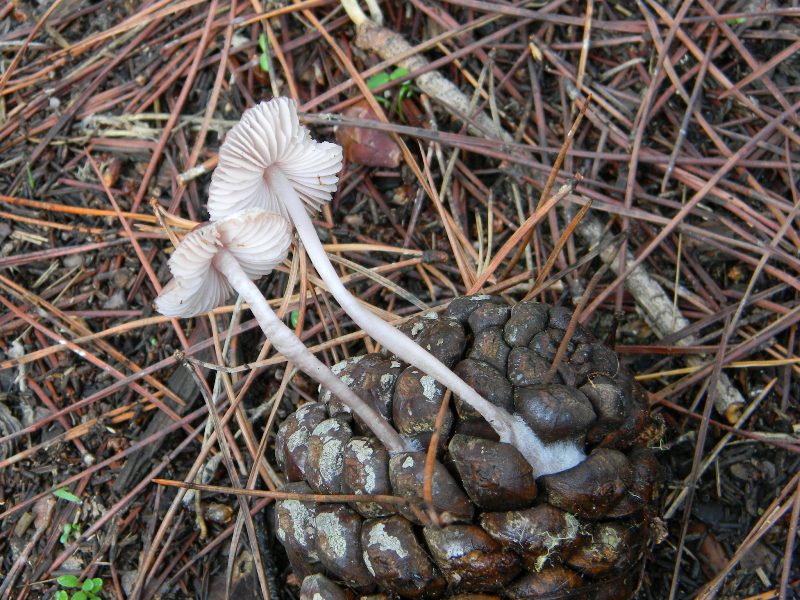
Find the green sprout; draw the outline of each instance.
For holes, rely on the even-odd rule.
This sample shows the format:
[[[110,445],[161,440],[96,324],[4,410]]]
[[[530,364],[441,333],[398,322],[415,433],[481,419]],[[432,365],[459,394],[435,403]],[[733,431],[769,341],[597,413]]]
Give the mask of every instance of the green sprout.
[[[366,84],[369,89],[373,90],[389,82],[390,81],[389,74],[384,72],[380,72],[370,77],[366,80]]]
[[[66,546],[72,536],[78,537],[81,533],[81,529],[80,525],[72,523],[64,523],[62,533],[59,540],[62,544]]]
[[[26,172],[29,188],[32,194],[35,190],[35,183],[33,175],[31,168],[30,163],[26,163]]]
[[[260,68],[267,73],[270,71],[270,63],[268,51],[268,41],[267,37],[265,33],[260,33],[258,40],[259,46],[261,50],[259,61]]]
[[[56,580],[61,587],[67,589],[58,590],[55,594],[55,600],[101,600],[99,593],[103,586],[103,580],[100,578],[94,578],[88,579],[82,582],[74,575],[61,575]],[[76,590],[70,593],[65,590]]]
[[[80,498],[64,488],[59,488],[54,491],[53,495],[60,499],[80,505],[82,504],[82,500]]]
[[[390,73],[383,72],[377,73],[366,80],[367,87],[372,90],[398,79],[405,77],[409,74],[408,69],[401,67],[397,67]],[[398,106],[398,113],[402,118],[402,101],[412,96],[413,92],[410,81],[404,81],[400,86],[397,96]],[[389,98],[382,96],[376,96],[376,100],[384,106],[389,106]],[[391,93],[388,89],[385,93],[389,97]]]

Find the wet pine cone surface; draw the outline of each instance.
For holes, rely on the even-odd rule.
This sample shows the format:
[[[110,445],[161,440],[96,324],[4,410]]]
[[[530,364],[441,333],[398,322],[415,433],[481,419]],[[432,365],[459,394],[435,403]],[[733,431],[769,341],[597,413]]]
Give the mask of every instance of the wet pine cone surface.
[[[499,297],[473,296],[454,299],[443,313],[427,313],[404,324],[403,331],[450,367],[489,401],[521,416],[546,444],[577,444],[586,450],[587,459],[572,469],[535,478],[529,465],[516,448],[501,442],[485,420],[456,397],[449,402],[440,434],[432,480],[433,507],[423,501],[424,464],[445,390],[434,379],[388,355],[370,354],[349,359],[333,367],[340,378],[393,423],[402,436],[416,441],[420,451],[391,456],[357,419],[324,389],[318,402],[303,405],[279,426],[275,456],[288,481],[283,490],[297,493],[391,495],[409,500],[403,504],[367,502],[326,503],[286,500],[275,503],[276,530],[297,576],[303,579],[300,600],[421,598],[496,599],[560,598],[630,599],[640,581],[648,544],[648,525],[656,498],[660,470],[653,451],[646,449],[653,428],[644,391],[620,364],[617,355],[578,325],[550,382],[544,383],[572,316],[571,310],[528,301],[510,307]]]

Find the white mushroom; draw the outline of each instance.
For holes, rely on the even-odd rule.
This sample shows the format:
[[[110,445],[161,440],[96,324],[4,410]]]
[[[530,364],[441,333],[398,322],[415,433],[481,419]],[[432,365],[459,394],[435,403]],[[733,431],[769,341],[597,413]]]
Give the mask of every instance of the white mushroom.
[[[291,220],[315,268],[341,306],[360,328],[398,357],[433,377],[474,408],[489,422],[503,441],[513,443],[535,467],[543,447],[534,433],[524,422],[486,400],[444,364],[405,335],[362,306],[343,285],[324,250],[308,213],[318,211],[335,191],[342,160],[342,151],[338,145],[313,140],[298,120],[294,101],[287,98],[277,98],[246,110],[238,124],[229,131],[220,149],[218,165],[213,174],[209,195],[208,208],[212,221],[235,213],[245,208],[254,207],[281,212]]]
[[[406,444],[386,420],[360,398],[310,352],[294,334],[275,314],[253,281],[269,273],[286,257],[291,241],[291,228],[289,222],[280,215],[257,209],[249,209],[209,224],[202,225],[185,236],[169,261],[169,267],[174,277],[155,301],[156,309],[167,317],[190,317],[210,311],[236,292],[244,298],[268,339],[272,342],[276,349],[303,371],[331,392],[361,418],[392,454],[407,450]]]

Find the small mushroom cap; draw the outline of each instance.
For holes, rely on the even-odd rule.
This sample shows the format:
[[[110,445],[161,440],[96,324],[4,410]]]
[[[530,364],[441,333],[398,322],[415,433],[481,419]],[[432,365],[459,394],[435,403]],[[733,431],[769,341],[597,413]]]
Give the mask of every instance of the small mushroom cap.
[[[266,182],[272,169],[279,169],[292,184],[299,196],[311,212],[319,211],[322,205],[330,200],[338,182],[338,174],[342,166],[342,148],[336,144],[312,140],[306,128],[300,125],[294,100],[282,97],[261,103],[245,111],[240,121],[228,133],[220,149],[218,166],[213,173],[209,192],[208,209],[212,221],[231,215],[243,209],[256,208],[285,215],[282,200],[274,196]]]
[[[235,257],[248,277],[254,280],[272,271],[286,257],[291,241],[291,227],[288,221],[280,215],[260,210],[247,210],[213,223],[204,224],[187,234],[169,260],[169,267],[174,277],[163,289],[155,302],[156,309],[165,316],[185,318],[208,312],[221,304],[232,295],[233,290],[226,278],[214,265],[213,259],[221,250],[225,250]]]

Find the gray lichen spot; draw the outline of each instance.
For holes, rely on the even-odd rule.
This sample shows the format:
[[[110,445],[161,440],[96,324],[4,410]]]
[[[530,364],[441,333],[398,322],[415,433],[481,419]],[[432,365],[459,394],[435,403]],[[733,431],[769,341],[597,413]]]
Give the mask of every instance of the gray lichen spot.
[[[425,327],[424,324],[418,322],[414,324],[411,330],[411,335],[412,337],[416,336],[422,331],[423,331]]]
[[[436,382],[431,376],[425,375],[420,378],[420,382],[423,388],[423,395],[430,400],[434,400],[436,393]]]
[[[337,559],[341,559],[345,557],[347,549],[347,536],[348,534],[335,514],[324,512],[316,516],[316,523],[318,535],[324,536],[325,545],[330,555]]]
[[[340,362],[331,367],[331,371],[337,376],[349,365],[353,365],[358,363],[364,356],[355,356]]]
[[[305,404],[296,410],[295,415],[295,419],[299,421],[303,419],[312,408],[312,404]]]
[[[314,515],[303,503],[297,500],[284,500],[283,505],[291,520],[291,524],[295,539],[303,547],[308,549],[308,557],[314,560],[318,560],[317,555],[313,548],[310,537],[313,532]],[[279,529],[279,536],[284,542],[287,534]]]
[[[386,532],[384,523],[380,523],[370,529],[368,540],[369,546],[377,546],[380,551],[385,552],[393,552],[401,559],[408,556],[408,552],[403,547],[400,540],[396,537],[390,535]]]
[[[331,367],[331,371],[334,375],[338,375],[348,366],[349,362],[348,359],[335,364]]]
[[[366,440],[355,439],[357,440],[351,440],[350,444],[358,461],[363,464],[367,462],[372,456],[374,452],[372,448]]]
[[[365,489],[372,493],[376,489],[376,474],[374,469],[372,465],[364,465],[364,470],[366,478],[365,485]]]
[[[294,450],[303,444],[307,442],[309,437],[309,433],[306,427],[301,427],[287,438],[286,442],[286,446],[290,452],[294,452]]]
[[[415,462],[413,458],[413,457],[408,456],[404,461],[402,465],[402,468],[406,469],[411,468],[414,466]]]
[[[375,577],[375,572],[368,555],[367,551],[363,551],[363,554],[362,552],[364,562],[368,570],[373,577]]]
[[[461,540],[449,540],[442,546],[447,560],[453,560],[463,556],[470,552],[470,548]]]
[[[376,474],[374,468],[369,461],[375,452],[366,440],[351,440],[350,445],[354,452],[357,460],[362,466],[364,470],[364,474],[366,478],[365,487],[368,491],[374,490],[376,486]],[[359,489],[356,493],[362,493]]]
[[[430,320],[437,320],[439,317],[438,313],[432,311],[430,312],[423,314],[423,318]]]
[[[343,462],[343,445],[341,441],[336,439],[327,440],[323,445],[322,452],[320,457],[319,466],[320,473],[325,481],[331,482],[337,480],[341,473]]]
[[[306,538],[306,523],[313,518],[309,510],[300,502],[296,500],[284,500],[284,506],[288,514],[290,515],[295,536],[298,541],[304,544],[308,542]]]
[[[341,428],[341,424],[338,420],[334,419],[327,419],[316,426],[312,433],[313,435],[318,436],[322,436],[332,431],[337,431]]]

